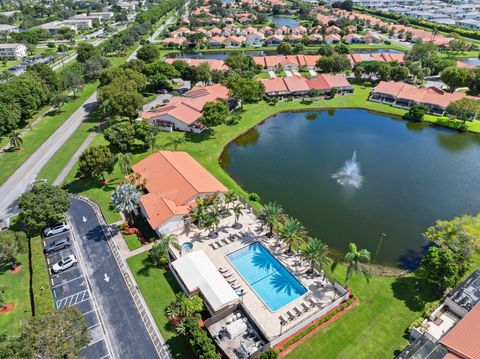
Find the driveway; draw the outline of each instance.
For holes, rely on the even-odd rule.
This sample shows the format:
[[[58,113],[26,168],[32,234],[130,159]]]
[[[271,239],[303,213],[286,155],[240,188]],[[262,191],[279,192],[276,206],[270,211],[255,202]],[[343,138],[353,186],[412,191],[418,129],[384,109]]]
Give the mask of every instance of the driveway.
[[[67,213],[75,232],[80,254],[83,258],[85,269],[85,275],[88,277],[92,292],[97,300],[99,311],[102,318],[108,339],[112,346],[113,356],[117,358],[147,359],[160,357],[148,331],[127,286],[127,282],[131,279],[126,273],[122,273],[112,251],[100,222],[93,208],[85,202],[78,199],[71,199],[71,206]],[[168,354],[162,357],[168,358]]]

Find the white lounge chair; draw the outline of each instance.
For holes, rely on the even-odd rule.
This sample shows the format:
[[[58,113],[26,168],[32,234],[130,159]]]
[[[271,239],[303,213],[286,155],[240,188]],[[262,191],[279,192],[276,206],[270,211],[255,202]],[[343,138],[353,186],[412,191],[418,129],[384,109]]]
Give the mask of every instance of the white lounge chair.
[[[283,314],[279,316],[280,323],[283,325],[283,324],[287,324],[288,322],[288,321],[283,315]]]
[[[216,243],[219,247],[223,247],[224,244],[219,240],[217,240],[213,243]]]
[[[309,306],[306,302],[302,302],[301,305],[302,308],[304,312],[308,312],[311,308],[311,306]]]
[[[226,278],[230,277],[232,274],[232,273],[228,271],[223,273],[222,274],[224,278]]]
[[[231,287],[235,290],[237,290],[241,288],[241,285],[238,283],[231,283]]]
[[[218,269],[220,273],[223,273],[229,271],[229,268],[221,267]]]
[[[230,244],[230,242],[225,238],[223,238],[219,241],[224,241],[222,242],[226,245]]]
[[[226,279],[228,283],[232,283],[236,281],[236,278],[234,277],[229,277],[231,278],[226,278]]]
[[[319,302],[317,298],[313,297],[309,297],[308,300],[313,306],[314,304],[314,306],[319,304]]]

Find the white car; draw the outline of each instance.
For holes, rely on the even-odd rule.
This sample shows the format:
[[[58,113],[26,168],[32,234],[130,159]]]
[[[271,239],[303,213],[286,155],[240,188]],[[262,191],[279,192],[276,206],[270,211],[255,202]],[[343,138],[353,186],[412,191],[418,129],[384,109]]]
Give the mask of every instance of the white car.
[[[52,266],[52,271],[53,273],[57,273],[65,270],[71,267],[77,263],[77,259],[74,255],[70,255],[64,258],[63,258],[58,262]]]
[[[60,222],[62,223],[58,223],[50,227],[47,227],[44,231],[44,236],[46,237],[58,234],[69,230],[70,228],[69,224],[65,222]]]

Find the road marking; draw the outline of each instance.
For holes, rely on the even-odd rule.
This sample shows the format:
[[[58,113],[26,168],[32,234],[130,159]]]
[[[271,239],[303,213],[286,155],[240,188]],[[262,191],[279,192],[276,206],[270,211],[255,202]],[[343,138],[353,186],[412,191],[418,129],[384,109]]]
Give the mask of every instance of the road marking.
[[[84,290],[79,292],[78,292],[71,295],[63,298],[59,300],[57,300],[56,305],[57,305],[57,309],[59,309],[65,306],[72,306],[76,304],[78,304],[89,299],[91,299],[88,290]],[[84,297],[87,296],[87,298]]]
[[[110,279],[110,277],[108,277],[108,276],[105,272],[104,276],[104,280],[108,283]]]
[[[70,280],[63,282],[57,284],[52,287],[52,289],[57,287],[62,286],[71,282],[79,279],[85,277],[82,275],[80,276],[79,276]],[[84,283],[83,281],[82,283]],[[53,283],[53,280],[52,281]]]

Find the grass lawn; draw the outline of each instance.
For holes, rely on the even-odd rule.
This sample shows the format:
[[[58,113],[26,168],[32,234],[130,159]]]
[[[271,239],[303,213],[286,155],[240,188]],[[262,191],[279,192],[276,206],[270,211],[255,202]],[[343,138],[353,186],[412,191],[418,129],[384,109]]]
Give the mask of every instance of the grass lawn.
[[[148,306],[161,333],[172,352],[174,358],[188,358],[192,357],[187,348],[187,344],[184,338],[178,335],[175,331],[169,324],[167,319],[164,314],[165,309],[175,298],[175,294],[182,291],[172,273],[168,272],[151,265],[147,259],[148,252],[145,252],[133,257],[128,258],[127,262],[135,278]]]
[[[26,159],[30,157],[42,144],[46,140],[65,122],[70,115],[74,113],[85,100],[93,94],[96,89],[97,84],[87,84],[84,88],[78,95],[76,99],[67,103],[62,106],[62,111],[58,114],[48,115],[30,131],[23,136],[24,143],[21,151],[7,151],[0,156],[0,184],[4,183]]]
[[[139,240],[136,234],[122,234],[123,237],[130,251],[132,251],[139,248],[143,246],[141,242]]]
[[[29,273],[28,254],[26,253],[18,256],[18,262],[21,266],[21,271],[13,275],[10,271],[11,265],[6,265],[0,266],[0,287],[6,289],[5,296],[6,294],[7,303],[15,303],[15,307],[10,313],[0,314],[0,334],[6,332],[12,335],[17,334],[22,322],[25,321],[31,317],[31,310],[29,290]]]

